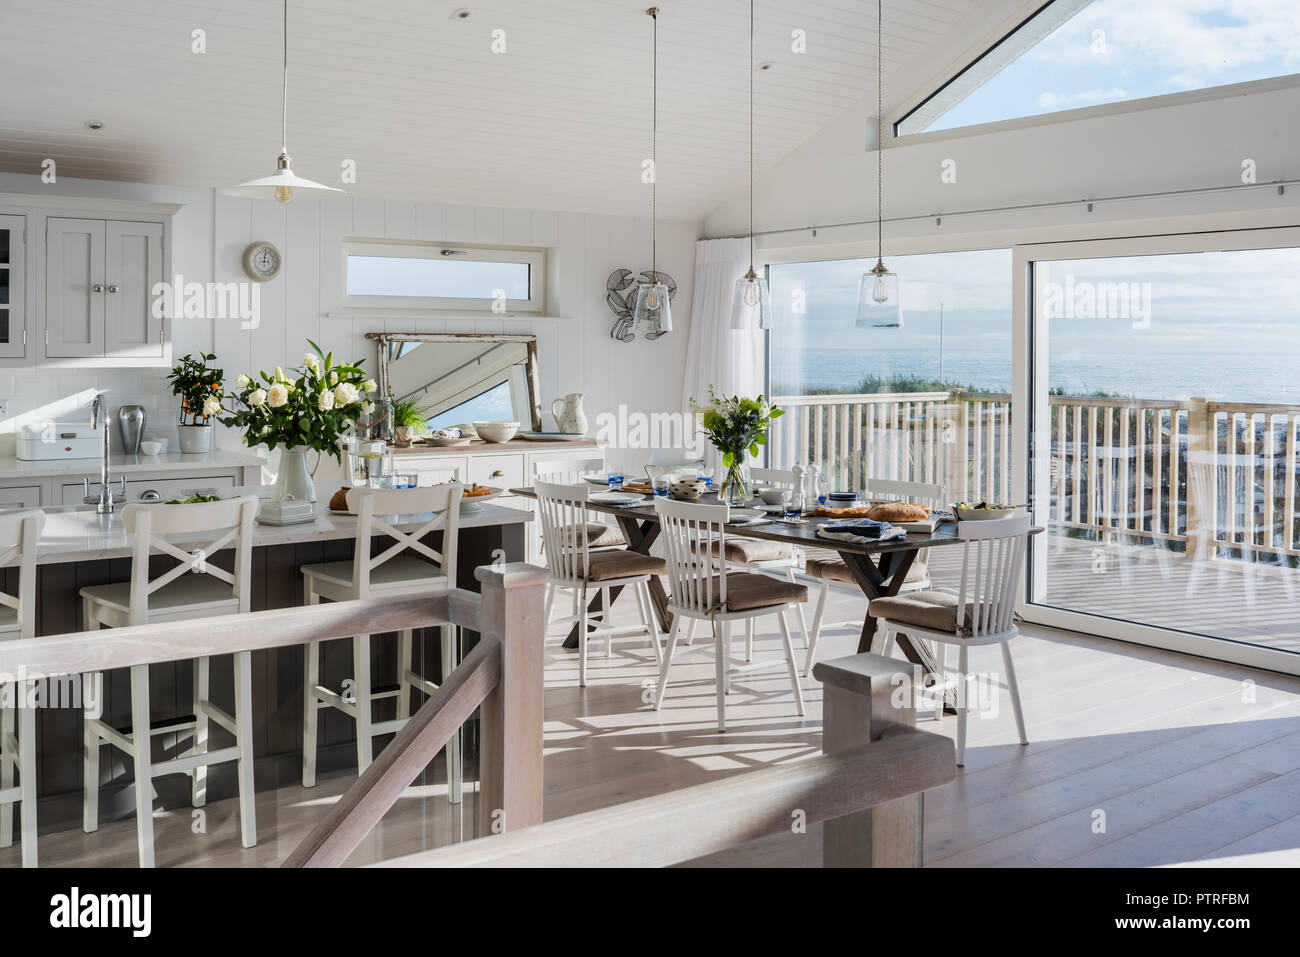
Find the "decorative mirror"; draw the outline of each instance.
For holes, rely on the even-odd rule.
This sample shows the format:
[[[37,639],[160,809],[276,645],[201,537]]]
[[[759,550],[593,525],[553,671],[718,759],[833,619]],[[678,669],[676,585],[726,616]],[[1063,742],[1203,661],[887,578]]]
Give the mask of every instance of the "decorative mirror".
[[[426,412],[430,429],[446,428],[475,421],[518,421],[525,430],[542,431],[536,336],[503,334],[367,333],[366,338],[375,341],[377,349],[379,394],[394,400],[411,398]]]

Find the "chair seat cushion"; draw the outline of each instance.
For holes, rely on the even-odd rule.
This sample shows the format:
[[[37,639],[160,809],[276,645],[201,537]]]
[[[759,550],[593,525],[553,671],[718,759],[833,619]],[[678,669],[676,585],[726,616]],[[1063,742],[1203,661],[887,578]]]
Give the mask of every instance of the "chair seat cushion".
[[[588,522],[586,526],[587,543],[589,548],[619,546],[626,545],[626,541],[620,529],[616,526],[595,522]],[[580,540],[575,529],[568,529],[565,538],[565,544],[569,547],[578,547]]]
[[[373,569],[370,575],[371,588],[391,588],[403,585],[412,585],[427,580],[442,585],[443,572],[441,566],[409,554],[399,554]],[[304,576],[341,587],[352,587],[353,564],[350,560],[303,565],[300,570]]]
[[[795,547],[787,543],[728,535],[725,539],[724,557],[728,561],[740,563],[749,563],[793,559],[797,553]],[[715,540],[710,545],[710,553],[716,557],[719,553],[719,542]]]
[[[903,595],[874,599],[870,602],[868,611],[871,616],[935,631],[955,634],[970,635],[970,627],[964,627],[959,633],[957,620],[959,603],[958,596],[950,592],[935,590],[922,590]],[[976,603],[967,601],[965,622],[972,622],[977,609]]]
[[[805,571],[810,577],[850,584],[856,583],[846,564],[840,558],[809,558],[805,563]],[[924,563],[914,561],[904,576],[904,584],[928,583],[929,579],[928,568]]]
[[[779,606],[790,602],[807,602],[807,586],[757,573],[731,572],[726,576],[727,592],[725,611],[744,611]],[[714,576],[711,593],[716,596],[720,593],[721,585],[720,576]]]
[[[151,615],[185,608],[238,603],[232,586],[206,574],[195,575],[186,573],[148,596],[148,607]],[[122,615],[130,614],[130,582],[121,582],[83,587],[79,592],[81,597]]]
[[[589,553],[588,558],[588,581],[606,581],[615,579],[667,573],[664,559],[630,550],[612,550],[605,552]]]

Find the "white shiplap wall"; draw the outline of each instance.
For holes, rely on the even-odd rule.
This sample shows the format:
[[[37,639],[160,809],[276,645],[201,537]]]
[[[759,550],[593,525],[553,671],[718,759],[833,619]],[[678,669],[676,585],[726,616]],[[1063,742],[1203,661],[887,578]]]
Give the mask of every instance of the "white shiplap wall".
[[[260,327],[243,331],[237,322],[175,321],[176,354],[211,348],[231,378],[239,372],[299,363],[309,337],[328,350],[374,364],[374,351],[363,335],[370,331],[473,332],[527,331],[538,335],[544,419],[550,425],[550,400],[573,390],[586,393],[585,405],[594,430],[597,414],[625,403],[631,411],[651,412],[679,410],[691,304],[694,245],[700,226],[693,222],[659,222],[659,267],[677,279],[680,289],[674,302],[675,332],[654,342],[617,343],[607,335],[614,317],[604,302],[606,277],[617,267],[650,268],[650,223],[644,218],[350,198],[283,204],[232,198],[211,190],[59,179],[58,191],[70,195],[186,203],[174,226],[174,266],[188,281],[242,281],[241,253],[252,240],[269,240],[282,250],[285,262],[281,275],[262,287]],[[329,317],[341,311],[341,240],[348,235],[468,243],[499,243],[546,246],[550,254],[547,316],[534,318]],[[7,432],[36,409],[48,417],[51,406],[95,390],[110,389],[115,402],[140,402],[150,409],[150,430],[164,434],[175,425],[163,371],[53,371],[0,369],[0,396],[12,396]],[[39,178],[0,174],[1,191],[41,193]],[[619,463],[633,468],[649,459],[646,449],[612,452]],[[239,436],[227,434],[221,444],[238,448]]]

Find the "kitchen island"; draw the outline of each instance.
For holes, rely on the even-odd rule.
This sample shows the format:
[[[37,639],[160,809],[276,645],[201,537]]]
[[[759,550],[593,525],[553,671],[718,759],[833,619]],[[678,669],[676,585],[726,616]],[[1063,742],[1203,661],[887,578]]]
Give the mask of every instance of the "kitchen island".
[[[130,580],[130,543],[119,513],[100,517],[92,508],[48,509],[46,525],[38,546],[36,629],[38,637],[82,630],[79,589],[89,585]],[[258,791],[300,781],[303,713],[304,657],[301,646],[253,653],[254,748]],[[253,611],[300,605],[303,591],[299,567],[309,563],[351,559],[357,519],[323,513],[312,522],[289,526],[255,526],[251,598]],[[81,825],[83,712],[64,703],[37,711],[39,823],[42,832]],[[495,560],[522,561],[528,511],[486,503],[461,515],[456,583],[469,591],[479,588],[472,569]],[[151,711],[154,719],[174,719],[192,712],[192,663],[180,662],[151,666]],[[105,822],[135,814],[130,764],[119,751],[105,747],[101,757],[100,821]],[[321,773],[355,766],[354,725],[347,717],[328,708],[321,713],[318,766]],[[129,674],[125,670],[104,675],[104,715],[113,726],[129,725]],[[352,674],[350,641],[323,646],[321,682],[336,689]],[[416,669],[437,682],[441,657],[436,629],[415,636]],[[157,805],[173,808],[189,806],[189,777],[177,775],[155,780]],[[230,658],[212,658],[213,700],[229,711],[233,706],[232,664]],[[396,673],[396,640],[377,640],[372,643],[372,670],[378,684]],[[208,773],[210,801],[235,794],[234,764],[213,766]],[[156,746],[170,753],[188,746],[188,732],[155,736]],[[411,515],[392,520],[395,527],[407,531],[417,529],[432,516]],[[17,569],[0,569],[4,589],[12,593],[17,590]],[[229,570],[234,552],[225,550],[209,560]],[[182,535],[172,539],[179,547],[204,545],[205,535],[188,542]],[[477,744],[471,728],[466,739],[467,758],[472,762]],[[170,558],[158,557],[154,576],[174,564]],[[378,704],[377,718],[387,718],[393,702]],[[462,645],[471,645],[477,636],[466,633]],[[430,542],[436,548],[440,533],[431,533]],[[380,537],[373,545],[376,552],[386,540]]]

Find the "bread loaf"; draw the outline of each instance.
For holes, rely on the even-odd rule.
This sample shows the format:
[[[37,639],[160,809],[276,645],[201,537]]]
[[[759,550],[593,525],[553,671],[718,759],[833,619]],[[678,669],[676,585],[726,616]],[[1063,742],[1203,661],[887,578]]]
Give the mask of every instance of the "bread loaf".
[[[350,489],[349,487],[343,487],[334,493],[330,500],[328,507],[333,511],[346,511],[348,507],[347,502],[347,494]]]
[[[874,504],[867,513],[868,518],[876,521],[889,522],[902,522],[923,521],[929,518],[929,511],[927,507],[916,504],[897,502]]]

